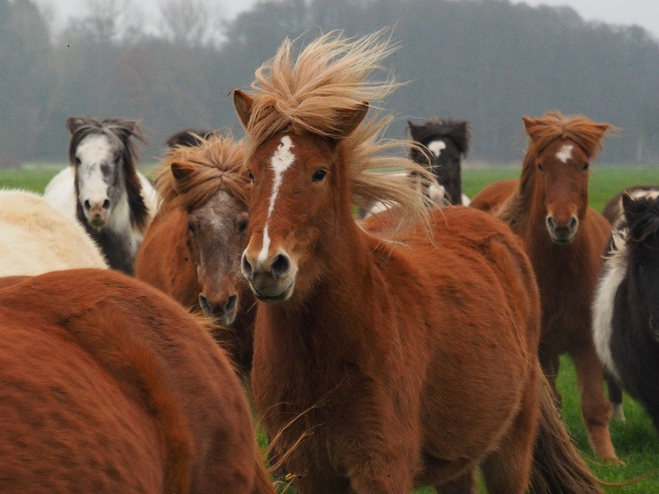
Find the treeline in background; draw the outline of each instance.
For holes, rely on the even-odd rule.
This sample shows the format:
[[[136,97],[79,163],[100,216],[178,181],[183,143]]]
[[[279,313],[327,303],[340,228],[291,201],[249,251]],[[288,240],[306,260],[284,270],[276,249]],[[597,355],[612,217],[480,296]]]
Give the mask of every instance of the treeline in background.
[[[149,144],[142,152],[143,161],[155,161],[167,136],[183,128],[232,130],[238,136],[242,134],[229,97],[234,88],[249,89],[255,69],[271,57],[284,37],[309,39],[336,28],[358,37],[391,25],[393,39],[401,45],[384,70],[392,69],[398,80],[408,82],[380,106],[398,118],[390,130],[392,136],[403,137],[407,118],[417,122],[432,117],[467,119],[472,127],[471,161],[506,164],[520,160],[524,146],[521,115],[538,116],[554,108],[566,114],[582,113],[596,121],[610,122],[622,130],[606,143],[601,162],[633,166],[659,165],[659,44],[645,29],[584,22],[572,8],[532,7],[503,0],[298,0],[264,1],[228,21],[221,10],[202,0],[163,0],[156,29],[145,29],[145,19],[128,0],[90,0],[84,13],[56,32],[47,10],[41,10],[33,0],[0,0],[0,167],[17,166],[26,161],[66,161],[68,139],[65,118],[75,115],[134,118],[142,122]]]

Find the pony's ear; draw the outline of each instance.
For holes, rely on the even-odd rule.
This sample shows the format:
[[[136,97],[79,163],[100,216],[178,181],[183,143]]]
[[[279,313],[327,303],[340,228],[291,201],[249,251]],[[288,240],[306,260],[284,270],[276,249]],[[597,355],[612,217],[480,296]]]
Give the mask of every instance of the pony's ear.
[[[233,99],[235,109],[243,127],[247,128],[251,116],[253,104],[253,99],[245,93],[238,89],[234,90]]]
[[[615,131],[615,127],[607,123],[594,123],[593,128],[598,135],[598,137],[600,140],[610,131]]]
[[[527,134],[531,135],[532,130],[537,124],[538,126],[538,120],[523,116],[522,118],[525,129],[527,133]]]
[[[454,139],[454,141],[460,151],[464,155],[468,154],[469,147],[469,142],[470,138],[469,131],[469,123],[466,121],[458,121],[453,124],[450,134]]]
[[[414,123],[409,120],[407,121],[411,139],[416,141],[420,141],[420,137],[418,134],[419,129],[423,126],[420,126],[414,124]]]
[[[170,167],[172,174],[177,181],[182,180],[190,176],[195,172],[195,168],[189,164],[180,162],[173,162]]]
[[[362,123],[368,112],[370,106],[368,101],[364,101],[354,109],[348,110],[340,110],[340,119],[338,123],[336,136],[339,138],[344,138],[348,136]]]
[[[628,223],[631,224],[635,223],[637,219],[645,213],[647,209],[648,205],[648,200],[639,199],[634,199],[628,192],[623,192],[622,199],[622,206],[624,215]]]
[[[71,135],[75,134],[86,122],[85,118],[79,117],[68,117],[66,124],[68,130]]]

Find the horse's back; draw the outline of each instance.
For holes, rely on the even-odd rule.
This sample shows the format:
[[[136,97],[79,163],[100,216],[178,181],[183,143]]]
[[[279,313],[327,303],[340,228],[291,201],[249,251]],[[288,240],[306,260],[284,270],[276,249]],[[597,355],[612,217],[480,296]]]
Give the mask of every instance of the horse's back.
[[[219,484],[232,492],[251,492],[256,478],[262,475],[247,406],[239,383],[226,357],[199,323],[176,303],[145,284],[115,272],[95,270],[70,270],[20,280],[0,289],[0,303],[3,327],[15,326],[17,334],[48,332],[53,359],[61,359],[62,372],[73,374],[93,385],[97,374],[110,383],[96,393],[67,390],[77,382],[49,372],[46,365],[41,374],[33,374],[29,365],[15,369],[5,367],[2,383],[10,383],[14,375],[22,379],[41,382],[59,400],[74,411],[89,406],[90,414],[87,420],[80,420],[80,427],[71,427],[65,419],[59,422],[72,434],[82,434],[82,443],[88,434],[99,442],[87,444],[86,448],[95,448],[94,456],[110,457],[123,446],[114,446],[114,441],[127,441],[137,451],[120,452],[132,473],[147,480],[155,477],[139,463],[143,457],[159,464],[152,469],[165,479],[153,489],[110,488],[114,492],[163,492],[165,484],[177,492],[212,492]],[[53,455],[47,448],[59,448],[44,436],[35,437],[34,448],[20,453],[26,458],[41,454],[56,476],[72,476],[71,462]],[[90,463],[96,471],[78,482],[90,482],[89,491],[99,491],[91,482],[97,482],[95,475],[115,477],[114,470],[102,468],[109,463]],[[19,422],[18,428],[34,435],[41,432],[25,415]],[[43,407],[53,417],[66,416],[54,403]],[[117,414],[120,426],[107,428],[105,414]],[[68,364],[69,346],[80,356],[80,363]],[[87,449],[72,449],[73,459],[82,461]],[[77,392],[88,394],[89,404],[77,405]],[[42,358],[35,346],[33,358]],[[13,415],[23,415],[18,405]],[[105,395],[106,401],[98,398],[97,394]]]
[[[0,276],[23,275],[34,275],[55,270],[91,267],[103,269],[107,266],[99,249],[77,221],[65,216],[36,194],[17,190],[0,190],[0,222],[2,233],[0,240]]]
[[[506,179],[498,181],[483,188],[471,201],[469,206],[482,211],[493,213],[517,190],[519,183],[519,179]]]
[[[173,298],[186,307],[192,307],[198,305],[198,296],[201,291],[190,252],[186,245],[187,227],[187,214],[179,208],[170,206],[158,213],[149,226],[137,256],[135,266],[135,277],[159,289]]]
[[[0,413],[4,419],[0,431],[0,491],[5,492],[37,493],[44,492],[97,492],[158,493],[164,491],[165,482],[159,442],[159,433],[147,411],[126,395],[116,381],[91,356],[72,341],[61,327],[12,311],[3,310],[0,320],[2,335],[0,346]]]
[[[45,188],[43,195],[44,199],[50,204],[68,217],[76,220],[77,199],[75,194],[74,173],[72,166],[67,166],[52,178]]]

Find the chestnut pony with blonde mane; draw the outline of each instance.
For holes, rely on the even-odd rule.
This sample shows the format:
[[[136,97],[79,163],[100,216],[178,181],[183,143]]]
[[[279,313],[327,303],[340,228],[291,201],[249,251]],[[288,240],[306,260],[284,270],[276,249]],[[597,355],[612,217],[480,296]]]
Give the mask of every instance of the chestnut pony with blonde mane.
[[[519,185],[511,190],[509,196],[501,198],[498,207],[491,202],[490,208],[494,215],[508,224],[523,239],[537,278],[542,300],[542,332],[539,355],[544,371],[554,386],[559,367],[559,355],[567,353],[574,359],[581,397],[582,413],[589,439],[595,453],[604,460],[617,460],[609,432],[610,405],[603,392],[603,371],[594,348],[591,325],[591,308],[605,248],[612,228],[601,214],[588,206],[588,182],[590,161],[601,147],[601,140],[612,127],[605,123],[596,123],[582,116],[567,118],[555,111],[537,119],[523,118],[530,141],[524,160]],[[499,187],[497,182],[483,190],[471,203],[475,207],[485,203]]]
[[[370,105],[364,99],[380,100],[394,89],[395,82],[376,83],[365,80],[393,49],[378,33],[353,42],[332,32],[310,43],[292,63],[290,41],[283,43],[273,60],[258,69],[251,97],[236,89],[233,99],[240,119],[246,128],[246,160],[253,183],[248,246],[243,254],[242,269],[260,303],[256,319],[252,379],[254,400],[268,435],[277,438],[275,449],[302,493],[404,493],[420,485],[433,485],[443,493],[474,493],[476,468],[481,467],[490,494],[523,494],[531,482],[537,492],[599,493],[596,482],[579,457],[561,422],[538,363],[539,298],[531,266],[518,238],[502,223],[474,209],[458,207],[429,211],[410,183],[396,182],[391,189],[386,178],[369,170],[386,164],[427,178],[427,171],[410,160],[380,153],[387,146],[378,140],[386,121],[363,121]],[[398,231],[397,242],[386,242],[367,233],[353,219],[352,200],[355,195],[389,200],[410,223]]]
[[[96,492],[198,494],[217,492],[218,488],[237,494],[275,494],[256,443],[243,390],[226,357],[199,322],[168,297],[137,280],[109,270],[60,270],[35,277],[0,278],[0,412],[3,422],[0,431],[0,491],[34,494],[45,492]]]
[[[204,314],[227,328],[218,328],[215,334],[220,343],[230,354],[239,371],[246,374],[251,368],[255,299],[240,272],[240,257],[247,243],[249,180],[242,170],[243,150],[242,144],[219,134],[214,134],[207,140],[199,136],[196,146],[176,146],[167,152],[154,184],[163,200],[160,209],[147,232],[136,262],[136,277],[164,291],[184,306]]]

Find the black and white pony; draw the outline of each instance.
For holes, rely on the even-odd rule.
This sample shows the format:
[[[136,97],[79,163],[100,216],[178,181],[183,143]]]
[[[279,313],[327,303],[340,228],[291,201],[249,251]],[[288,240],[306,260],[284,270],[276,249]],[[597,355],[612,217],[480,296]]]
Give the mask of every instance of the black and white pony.
[[[147,179],[136,171],[137,156],[133,139],[144,141],[136,121],[120,119],[109,119],[97,120],[85,117],[71,117],[66,122],[70,134],[69,159],[72,166],[67,167],[54,177],[45,189],[44,198],[70,217],[78,219],[103,251],[111,268],[133,275],[135,258],[158,201],[157,194]]]
[[[610,379],[642,404],[654,423],[655,428],[659,431],[659,189],[652,188],[641,191],[631,190],[620,197],[620,215],[615,224],[593,306],[593,334],[598,355]],[[621,393],[609,384],[612,402],[621,416]]]
[[[446,120],[432,119],[418,126],[410,121],[408,123],[411,138],[422,147],[418,148],[411,148],[410,156],[415,162],[431,167],[439,185],[443,187],[449,203],[455,205],[469,205],[470,201],[466,195],[462,194],[461,175],[462,161],[468,153],[470,136],[468,122],[460,120]]]

